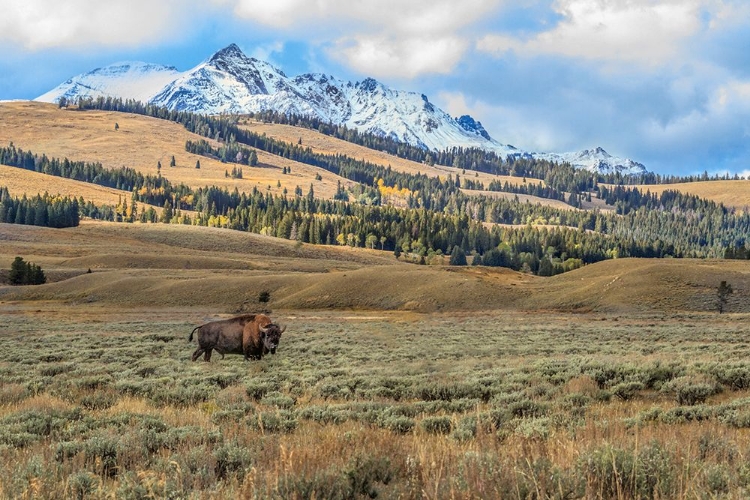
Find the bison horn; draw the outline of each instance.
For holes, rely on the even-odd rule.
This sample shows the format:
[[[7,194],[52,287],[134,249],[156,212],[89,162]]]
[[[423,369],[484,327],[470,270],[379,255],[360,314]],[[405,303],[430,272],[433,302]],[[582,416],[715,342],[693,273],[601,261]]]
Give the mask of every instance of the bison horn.
[[[270,327],[271,325],[267,326],[269,327],[259,327],[260,331],[265,334],[267,334],[270,330],[271,329]]]
[[[286,329],[286,325],[285,325],[283,326],[282,326],[279,332],[279,334],[283,333]]]

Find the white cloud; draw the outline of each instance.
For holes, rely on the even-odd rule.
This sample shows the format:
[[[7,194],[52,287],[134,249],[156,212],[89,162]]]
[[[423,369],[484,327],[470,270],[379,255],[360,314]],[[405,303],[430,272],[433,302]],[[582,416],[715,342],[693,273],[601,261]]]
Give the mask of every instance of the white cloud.
[[[329,55],[360,72],[379,77],[413,77],[427,73],[448,73],[453,69],[470,46],[467,37],[461,35],[461,31],[499,6],[502,0],[465,0],[459,3],[452,0],[414,0],[406,2],[402,0],[362,1],[336,0],[276,0],[270,3],[253,0],[235,0],[234,11],[238,16],[274,28],[279,28],[294,33],[312,33],[325,40]]]
[[[178,0],[153,1],[149,0],[69,0],[64,2],[53,0],[12,0],[4,2],[0,19],[0,40],[17,44],[29,50],[39,50],[56,47],[107,46],[135,46],[148,42],[162,40],[180,31],[182,14],[193,10]]]
[[[256,0],[223,0],[223,3],[233,4],[235,13],[239,16],[269,26],[281,28],[308,29],[317,22],[336,25],[340,30],[355,32],[364,27],[374,27],[382,31],[392,31],[415,34],[422,33],[443,33],[457,29],[478,19],[495,8],[500,4],[500,0],[465,0],[461,2],[450,0],[411,0],[406,2],[402,0],[361,1],[339,0],[275,0],[271,2]],[[354,23],[348,31],[346,25],[340,21]]]
[[[263,61],[272,62],[273,54],[278,54],[284,52],[284,43],[278,41],[267,44],[260,45],[256,45],[250,55],[250,56]]]
[[[450,73],[467,48],[468,43],[463,39],[456,37],[416,38],[396,39],[391,37],[376,37],[359,36],[341,40],[329,51],[329,55],[345,63],[360,73],[383,77],[401,77],[412,78],[425,73],[436,73],[445,74]]]
[[[570,135],[570,129],[559,127],[555,121],[533,109],[518,105],[512,106],[495,105],[476,99],[468,98],[463,92],[452,92],[444,91],[437,95],[435,101],[438,105],[452,116],[469,115],[481,122],[493,138],[504,144],[509,144],[521,149],[538,152],[559,152],[567,150],[577,138]]]
[[[550,54],[592,60],[615,61],[655,65],[669,61],[681,48],[682,42],[700,30],[704,3],[714,4],[713,0],[668,0],[664,1],[642,0],[616,1],[608,0],[558,0],[553,7],[563,19],[553,28],[526,39],[520,39],[497,33],[484,36],[476,45],[479,50],[499,55],[511,51],[526,55]]]

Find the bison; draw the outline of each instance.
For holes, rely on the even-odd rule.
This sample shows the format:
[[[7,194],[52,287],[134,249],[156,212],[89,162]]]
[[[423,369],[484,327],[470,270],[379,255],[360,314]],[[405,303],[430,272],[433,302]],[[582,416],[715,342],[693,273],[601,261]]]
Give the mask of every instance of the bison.
[[[198,347],[192,355],[192,360],[196,361],[202,353],[206,362],[210,361],[212,351],[215,350],[224,356],[226,354],[243,354],[245,360],[254,359],[261,359],[264,354],[270,353],[275,354],[281,335],[286,328],[273,323],[271,319],[265,314],[250,314],[204,324],[193,329],[188,340],[192,343],[193,335],[197,330]]]

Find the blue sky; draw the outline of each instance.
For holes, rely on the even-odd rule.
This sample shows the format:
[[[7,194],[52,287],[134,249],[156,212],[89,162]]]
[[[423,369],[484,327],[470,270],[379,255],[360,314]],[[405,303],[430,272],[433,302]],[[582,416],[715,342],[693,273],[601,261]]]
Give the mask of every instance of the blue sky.
[[[273,62],[290,75],[313,71],[355,80],[371,76],[395,88],[420,92],[452,115],[470,114],[481,121],[494,138],[527,150],[563,152],[601,146],[613,154],[632,158],[665,175],[723,171],[750,175],[750,3],[745,0],[452,0],[107,0],[3,0],[0,21],[0,99],[32,99],[77,74],[119,61],[136,60],[173,65],[185,71],[230,43],[236,43],[248,54]]]

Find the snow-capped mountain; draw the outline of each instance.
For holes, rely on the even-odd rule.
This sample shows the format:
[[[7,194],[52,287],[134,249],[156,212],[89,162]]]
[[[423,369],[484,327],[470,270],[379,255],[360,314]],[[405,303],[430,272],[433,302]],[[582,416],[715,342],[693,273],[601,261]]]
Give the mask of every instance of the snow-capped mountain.
[[[175,67],[139,62],[121,62],[80,75],[74,77],[61,84],[48,92],[36,98],[37,101],[50,102],[57,102],[64,97],[70,101],[74,101],[82,97],[120,97],[124,99],[133,99],[145,102],[149,101],[157,90],[162,88],[180,75]]]
[[[354,83],[323,74],[305,74],[290,78],[281,70],[266,62],[246,56],[234,43],[188,71],[180,72],[173,67],[136,62],[118,63],[74,77],[39,97],[38,101],[55,102],[64,97],[72,102],[82,97],[117,97],[134,99],[173,109],[212,114],[256,112],[266,110],[310,116],[428,149],[439,150],[455,147],[475,147],[493,151],[500,155],[532,156],[557,161],[567,161],[576,166],[605,172],[619,170],[625,173],[639,173],[646,170],[642,165],[610,156],[600,148],[562,155],[528,153],[494,140],[479,122],[467,115],[455,119],[431,103],[425,95],[392,89],[371,78]]]
[[[620,172],[623,175],[640,174],[648,172],[644,165],[629,159],[612,156],[600,147],[592,149],[587,149],[577,152],[564,153],[560,154],[554,153],[534,153],[533,156],[539,159],[543,159],[559,163],[565,162],[577,167],[586,169],[590,171],[604,174]]]

